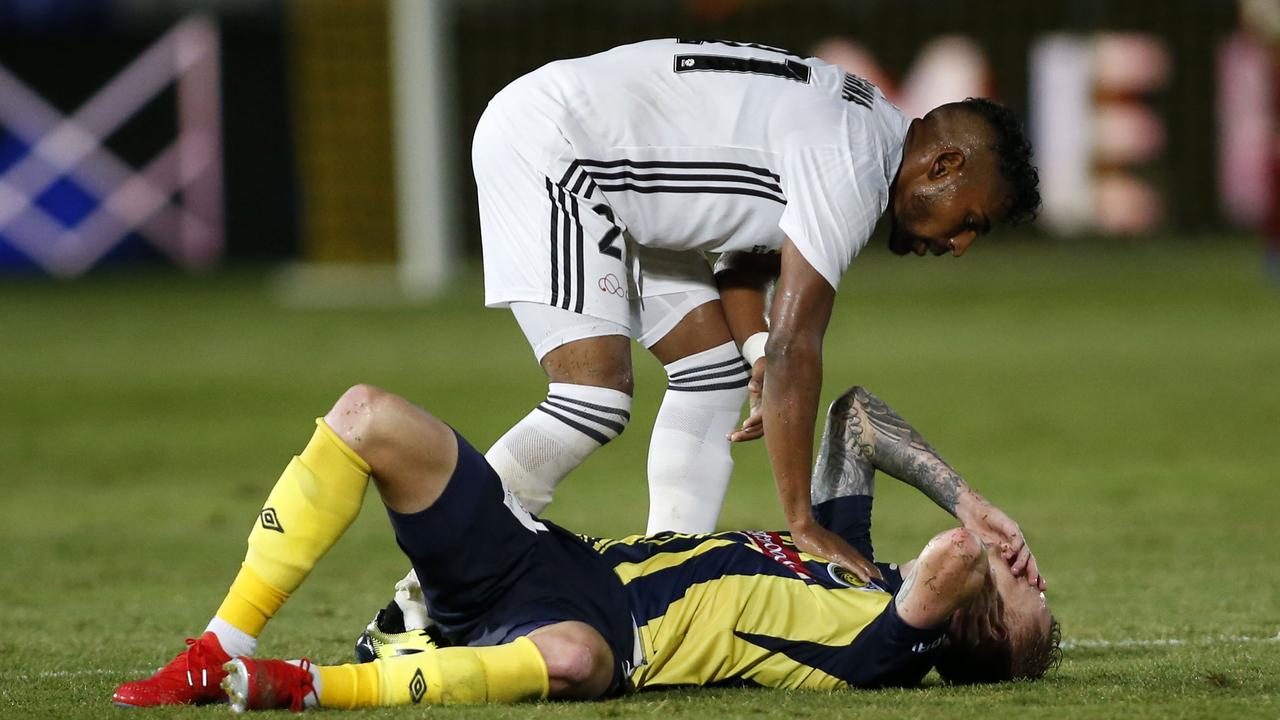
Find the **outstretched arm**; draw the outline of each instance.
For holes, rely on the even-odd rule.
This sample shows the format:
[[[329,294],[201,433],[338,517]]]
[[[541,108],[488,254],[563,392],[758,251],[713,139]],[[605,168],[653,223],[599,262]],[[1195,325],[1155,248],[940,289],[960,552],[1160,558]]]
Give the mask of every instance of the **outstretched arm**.
[[[833,403],[829,412],[827,435],[840,434],[842,442],[824,440],[810,488],[814,503],[859,492],[859,488],[868,488],[877,469],[915,487],[988,543],[998,547],[1015,575],[1026,574],[1029,582],[1043,589],[1044,583],[1035,560],[1017,523],[971,488],[913,427],[885,403],[865,388],[853,387]]]
[[[817,523],[813,517],[809,482],[812,474],[814,423],[817,414],[822,376],[822,340],[833,309],[835,290],[808,262],[789,239],[782,248],[780,276],[770,311],[770,334],[766,349],[766,365],[762,402],[765,439],[784,515],[793,540],[800,550],[823,557],[848,569],[865,581],[879,576],[879,571],[843,538]]]

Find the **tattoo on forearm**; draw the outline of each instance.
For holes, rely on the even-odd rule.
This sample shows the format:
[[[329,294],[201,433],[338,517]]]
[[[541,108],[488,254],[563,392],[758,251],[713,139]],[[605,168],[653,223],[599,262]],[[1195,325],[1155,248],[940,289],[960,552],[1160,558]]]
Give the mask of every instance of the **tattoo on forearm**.
[[[965,481],[931,446],[918,432],[890,407],[865,388],[855,388],[857,402],[864,407],[867,418],[875,434],[873,461],[877,468],[917,488],[942,508],[953,514],[960,496],[967,488]]]
[[[857,472],[845,472],[859,477],[872,475],[878,469],[915,487],[948,512],[955,514],[958,500],[968,489],[966,482],[931,446],[916,430],[886,404],[865,388],[855,386],[834,404],[828,419],[828,435],[836,425],[841,427],[844,434],[856,438],[856,442],[840,443],[844,447],[856,450],[856,457],[865,461],[873,470],[865,472],[857,462]],[[823,454],[819,460],[819,468],[828,453],[827,443],[824,435]],[[821,473],[815,473],[814,488],[817,489]],[[859,480],[846,482],[871,482]],[[840,452],[832,451],[834,457]]]
[[[853,495],[873,495],[875,468],[871,459],[873,448],[864,409],[847,393],[834,403],[829,410],[811,485],[811,502],[816,505],[831,499]]]

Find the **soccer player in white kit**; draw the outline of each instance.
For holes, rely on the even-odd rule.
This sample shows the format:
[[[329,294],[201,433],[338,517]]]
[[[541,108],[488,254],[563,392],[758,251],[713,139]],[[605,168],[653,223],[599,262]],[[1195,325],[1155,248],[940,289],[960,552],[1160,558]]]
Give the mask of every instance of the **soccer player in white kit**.
[[[513,82],[494,97],[478,123],[472,148],[482,233],[487,306],[510,307],[550,380],[547,398],[491,447],[485,458],[534,514],[543,510],[560,478],[628,425],[632,389],[630,338],[635,337],[663,363],[670,381],[654,427],[649,454],[650,531],[712,531],[732,469],[728,438],[753,439],[764,432],[788,527],[800,547],[838,562],[865,579],[877,574],[873,565],[811,518],[808,487],[821,376],[821,343],[840,279],[888,208],[892,249],[899,254],[961,254],[996,222],[1033,216],[1039,201],[1029,147],[1013,113],[989,101],[973,99],[940,107],[921,119],[909,120],[872,84],[824,62],[763,45],[723,41],[660,39],[622,46],[593,56],[553,62]],[[734,432],[750,378],[762,396],[753,398],[751,417]],[[776,276],[774,300],[766,311],[765,291]],[[719,254],[714,277],[707,253]]]

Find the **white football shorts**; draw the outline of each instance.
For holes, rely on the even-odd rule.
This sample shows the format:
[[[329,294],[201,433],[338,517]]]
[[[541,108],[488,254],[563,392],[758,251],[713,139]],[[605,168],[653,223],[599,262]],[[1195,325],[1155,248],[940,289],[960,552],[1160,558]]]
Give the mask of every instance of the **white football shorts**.
[[[648,347],[660,340],[692,309],[718,297],[710,265],[702,252],[649,249],[630,242],[625,225],[585,173],[572,173],[575,153],[560,125],[572,121],[534,74],[516,80],[492,99],[477,125],[471,152],[477,186],[482,240],[486,307],[507,307],[514,303],[534,303],[565,311],[551,313],[516,313],[538,358],[561,344],[583,338],[624,332]]]

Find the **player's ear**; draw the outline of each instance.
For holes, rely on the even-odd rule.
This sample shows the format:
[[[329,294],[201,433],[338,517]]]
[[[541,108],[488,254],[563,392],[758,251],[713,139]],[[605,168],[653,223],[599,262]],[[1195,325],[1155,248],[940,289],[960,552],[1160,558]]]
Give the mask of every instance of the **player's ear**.
[[[957,148],[948,147],[940,150],[935,154],[928,172],[928,179],[936,180],[957,172],[965,165],[965,154]]]

